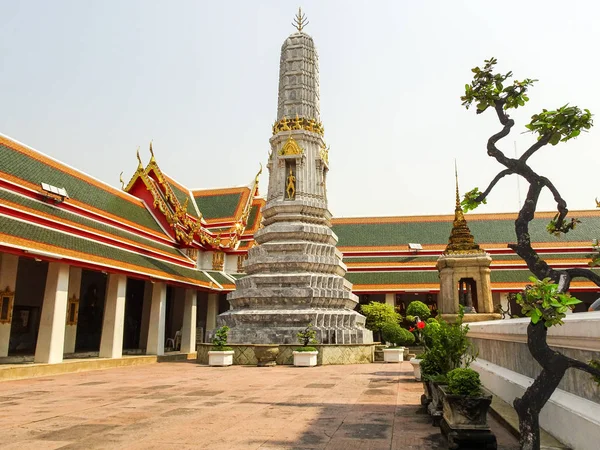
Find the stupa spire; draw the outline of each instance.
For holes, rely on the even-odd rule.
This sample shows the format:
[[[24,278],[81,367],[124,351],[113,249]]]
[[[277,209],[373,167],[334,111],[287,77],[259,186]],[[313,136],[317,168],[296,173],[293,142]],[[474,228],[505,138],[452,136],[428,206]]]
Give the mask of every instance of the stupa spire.
[[[443,254],[457,254],[484,253],[476,243],[467,224],[460,201],[459,187],[456,160],[455,163],[455,178],[456,194],[455,215],[452,229],[448,244]]]
[[[291,24],[301,33],[304,28],[309,24],[309,22],[306,18],[305,14],[302,13],[301,7],[299,7],[298,12],[294,18],[294,22]]]

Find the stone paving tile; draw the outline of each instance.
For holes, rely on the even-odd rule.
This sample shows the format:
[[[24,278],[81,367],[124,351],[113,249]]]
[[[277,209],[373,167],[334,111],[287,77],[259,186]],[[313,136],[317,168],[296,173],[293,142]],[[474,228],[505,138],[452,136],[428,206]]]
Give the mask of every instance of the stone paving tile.
[[[420,405],[423,384],[413,381],[411,364],[386,365],[382,363],[346,366],[322,366],[310,369],[285,366],[270,368],[241,367],[211,368],[190,362],[120,368],[47,378],[0,382],[0,447],[24,449],[199,449],[281,449],[372,450],[413,449],[426,450],[447,447],[438,427],[434,427]],[[517,450],[517,441],[496,422],[490,420],[501,450]]]

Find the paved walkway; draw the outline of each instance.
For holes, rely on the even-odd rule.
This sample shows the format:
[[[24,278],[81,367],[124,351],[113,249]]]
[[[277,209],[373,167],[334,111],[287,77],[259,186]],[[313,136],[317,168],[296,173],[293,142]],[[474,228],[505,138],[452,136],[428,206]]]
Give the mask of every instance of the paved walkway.
[[[331,450],[428,449],[447,448],[438,428],[432,427],[427,415],[420,411],[419,401],[423,384],[414,382],[410,363],[297,368],[286,366],[263,368],[238,366],[215,368],[184,362],[104,370],[0,383],[0,447],[4,449],[198,449],[327,449]],[[492,419],[491,423],[501,449],[518,449],[516,440]]]

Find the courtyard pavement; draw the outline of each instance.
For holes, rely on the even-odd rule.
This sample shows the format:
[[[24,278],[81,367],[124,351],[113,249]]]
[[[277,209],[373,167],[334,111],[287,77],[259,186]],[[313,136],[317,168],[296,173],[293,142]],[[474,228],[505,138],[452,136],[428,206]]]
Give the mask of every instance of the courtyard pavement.
[[[420,407],[422,384],[414,381],[411,364],[375,364],[305,368],[286,366],[267,368],[237,366],[218,368],[199,365],[194,362],[180,362],[86,372],[0,383],[0,448],[7,449],[229,449],[319,449],[339,450],[440,449],[447,446],[437,427],[432,427],[429,418]],[[490,417],[501,450],[518,449],[517,440]]]

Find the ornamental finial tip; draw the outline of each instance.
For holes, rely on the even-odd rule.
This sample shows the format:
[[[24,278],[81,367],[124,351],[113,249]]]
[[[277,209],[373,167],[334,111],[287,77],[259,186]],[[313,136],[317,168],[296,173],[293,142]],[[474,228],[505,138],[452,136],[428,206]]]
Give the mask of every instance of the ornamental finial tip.
[[[456,194],[456,208],[458,209],[461,207],[460,202],[460,198],[458,181],[457,168],[457,163],[455,158],[455,174]]]
[[[298,12],[294,18],[294,22],[292,24],[300,33],[304,29],[309,22],[306,18],[305,14],[302,13],[301,7],[300,6]]]

